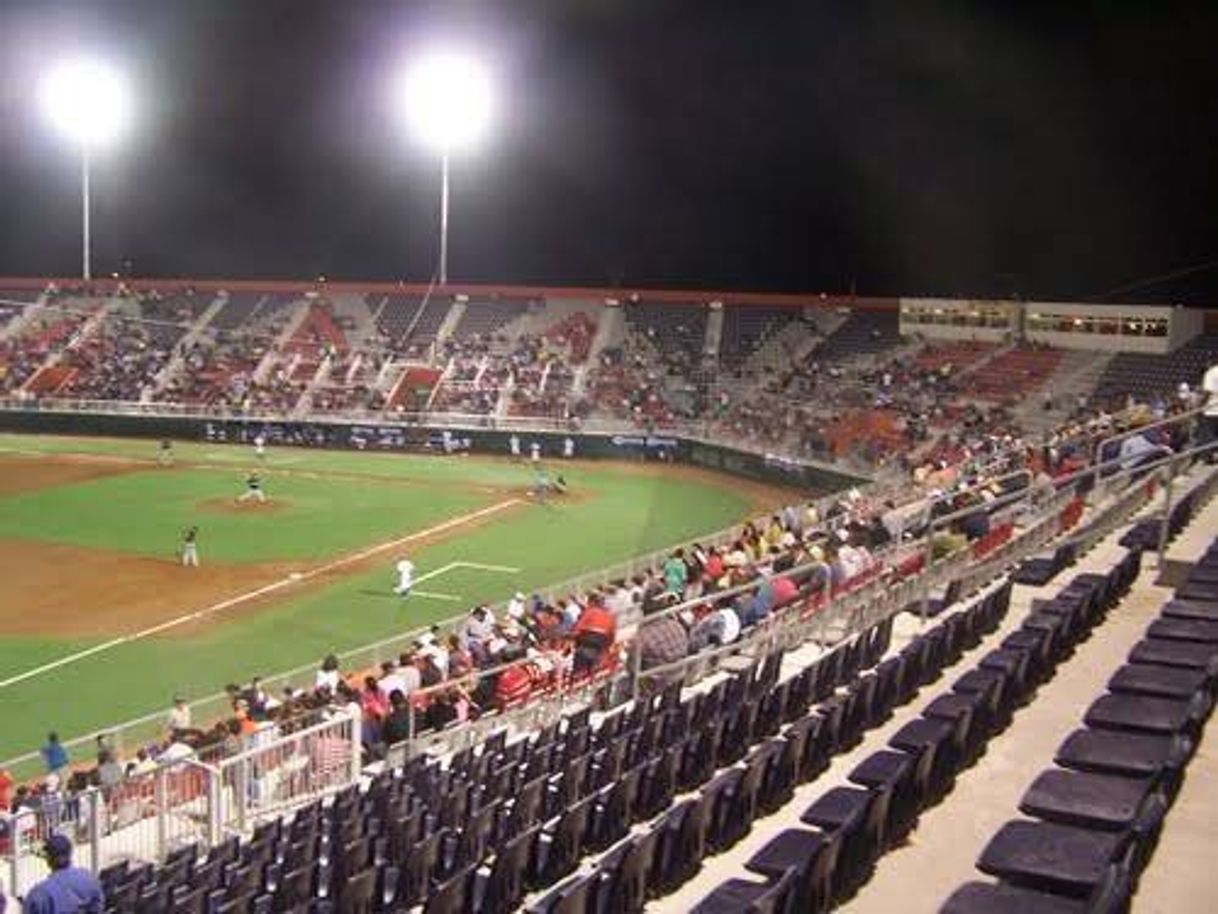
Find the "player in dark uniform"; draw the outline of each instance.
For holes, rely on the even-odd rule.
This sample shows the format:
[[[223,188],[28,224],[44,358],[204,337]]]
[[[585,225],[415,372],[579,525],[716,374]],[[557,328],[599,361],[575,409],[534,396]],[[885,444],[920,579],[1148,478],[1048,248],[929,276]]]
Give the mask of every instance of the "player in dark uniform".
[[[251,472],[246,479],[246,491],[238,498],[238,502],[242,502],[253,500],[260,502],[267,502],[267,497],[262,487],[261,478],[257,472]]]
[[[158,464],[161,466],[172,466],[174,462],[174,458],[173,445],[171,439],[162,439],[159,446],[158,457]]]

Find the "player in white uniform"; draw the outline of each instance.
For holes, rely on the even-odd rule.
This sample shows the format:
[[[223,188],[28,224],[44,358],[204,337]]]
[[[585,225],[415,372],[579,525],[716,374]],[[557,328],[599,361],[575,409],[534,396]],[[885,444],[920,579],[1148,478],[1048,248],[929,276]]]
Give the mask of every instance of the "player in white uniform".
[[[181,549],[181,565],[189,567],[199,567],[199,562],[197,545],[198,531],[198,526],[193,526],[184,531]]]
[[[536,465],[540,462],[541,454],[541,445],[535,441],[530,444],[531,460],[534,465]]]
[[[509,440],[510,452],[511,456],[514,461],[519,461],[521,454],[519,437],[514,433]]]
[[[404,598],[408,596],[413,584],[413,578],[414,564],[404,557],[397,562],[395,567],[398,575],[398,583],[393,592],[400,597]]]
[[[565,438],[563,446],[563,458],[570,459],[575,456],[575,441],[569,436]]]
[[[265,461],[266,455],[266,451],[265,447],[266,443],[265,437],[261,434],[257,434],[254,439],[255,456],[261,461]]]

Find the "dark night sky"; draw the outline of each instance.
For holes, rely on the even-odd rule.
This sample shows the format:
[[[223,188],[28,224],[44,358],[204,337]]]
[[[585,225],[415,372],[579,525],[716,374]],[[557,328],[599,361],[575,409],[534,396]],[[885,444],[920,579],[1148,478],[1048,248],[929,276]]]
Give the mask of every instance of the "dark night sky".
[[[670,0],[449,0],[429,4],[370,0],[0,0],[0,275],[70,273],[78,262],[77,166],[30,104],[38,66],[61,51],[90,47],[131,64],[144,97],[138,132],[96,169],[97,264],[107,272],[130,255],[139,274],[260,277],[427,278],[435,259],[438,163],[395,131],[382,100],[385,76],[410,49],[444,37],[488,48],[505,80],[507,112],[487,151],[454,163],[451,274],[454,280],[827,291],[891,294],[1019,295],[1044,299],[1095,296],[1126,282],[1218,258],[1218,64],[1218,3],[1120,0],[1037,2],[674,2]],[[1129,293],[1131,299],[1218,302],[1218,269]]]

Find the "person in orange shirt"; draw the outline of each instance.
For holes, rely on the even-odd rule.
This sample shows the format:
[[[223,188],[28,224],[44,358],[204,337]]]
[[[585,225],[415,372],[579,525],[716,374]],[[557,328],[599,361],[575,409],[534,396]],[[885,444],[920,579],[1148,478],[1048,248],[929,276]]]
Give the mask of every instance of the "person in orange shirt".
[[[579,617],[572,631],[572,636],[576,646],[573,668],[576,674],[590,672],[598,667],[605,654],[616,640],[616,620],[613,614],[597,601],[590,601]]]

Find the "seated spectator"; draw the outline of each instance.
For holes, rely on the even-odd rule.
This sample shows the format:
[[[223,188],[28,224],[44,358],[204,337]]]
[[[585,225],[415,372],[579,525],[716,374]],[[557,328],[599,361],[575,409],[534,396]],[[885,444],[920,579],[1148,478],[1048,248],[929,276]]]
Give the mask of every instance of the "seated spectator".
[[[709,648],[717,647],[732,643],[740,636],[742,626],[740,619],[732,604],[724,604],[703,612],[689,633],[689,652],[694,653]]]
[[[337,692],[340,678],[338,657],[331,653],[323,661],[315,677],[314,687],[318,689],[327,687],[332,694]]]
[[[640,653],[641,668],[645,670],[682,660],[688,655],[690,647],[689,637],[685,625],[676,614],[668,614],[661,618],[649,621],[646,617],[640,627],[637,637],[637,648]]]
[[[601,664],[607,652],[616,640],[616,620],[613,614],[601,605],[598,598],[597,602],[590,601],[577,621],[572,633],[575,644],[574,670],[577,675],[597,669]]]
[[[390,747],[404,741],[410,737],[412,726],[411,722],[412,712],[405,695],[401,690],[395,689],[389,694],[390,710],[383,724],[382,731],[382,738],[384,743]]]

